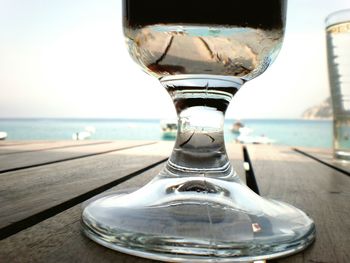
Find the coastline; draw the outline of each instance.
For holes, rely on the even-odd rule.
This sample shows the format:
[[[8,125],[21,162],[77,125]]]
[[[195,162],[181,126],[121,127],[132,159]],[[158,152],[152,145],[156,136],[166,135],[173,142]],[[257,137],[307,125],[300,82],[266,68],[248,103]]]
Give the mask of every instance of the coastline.
[[[96,132],[89,138],[93,140],[164,140],[160,126],[160,119],[93,119],[81,118],[77,119],[73,118],[0,118],[0,131],[7,132],[8,136],[6,140],[72,140],[72,135],[92,127]],[[311,119],[296,118],[294,119],[242,119],[243,124],[252,130],[252,136],[265,136],[273,140],[275,145],[281,145],[328,148],[332,147],[332,121],[327,119]],[[228,143],[233,141],[237,138],[237,134],[233,134],[230,129],[237,120],[229,118],[225,120],[224,126],[225,134],[225,141]]]

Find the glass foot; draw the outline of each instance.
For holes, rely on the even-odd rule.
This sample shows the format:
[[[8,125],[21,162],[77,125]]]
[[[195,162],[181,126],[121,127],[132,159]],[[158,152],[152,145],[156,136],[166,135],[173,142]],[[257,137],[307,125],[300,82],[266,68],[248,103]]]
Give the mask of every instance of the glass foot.
[[[85,234],[91,239],[104,246],[122,252],[138,256],[157,260],[173,262],[240,262],[275,258],[295,253],[304,249],[315,239],[315,227],[313,221],[303,212],[289,204],[263,198],[257,195],[238,180],[229,182],[218,179],[194,177],[163,179],[158,177],[142,188],[130,193],[114,193],[92,201],[85,206],[82,217],[82,223]]]

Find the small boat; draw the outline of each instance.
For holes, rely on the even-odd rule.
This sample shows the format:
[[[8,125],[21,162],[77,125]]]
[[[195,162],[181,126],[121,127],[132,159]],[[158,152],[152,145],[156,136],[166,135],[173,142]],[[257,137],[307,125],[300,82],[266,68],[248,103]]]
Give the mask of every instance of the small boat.
[[[275,141],[263,135],[261,136],[254,136],[246,134],[241,134],[243,135],[239,135],[236,139],[237,142],[245,144],[271,144],[275,142]]]
[[[5,140],[6,139],[8,134],[6,133],[8,132],[4,132],[0,131],[0,140]]]
[[[174,139],[176,138],[177,130],[177,121],[173,120],[162,120],[160,124],[161,128],[162,135],[163,139]]]
[[[236,139],[237,142],[245,144],[269,144],[274,143],[274,140],[273,140],[269,138],[264,135],[258,136],[251,135],[251,134],[253,131],[252,129],[245,127],[243,127],[239,129],[239,134]]]

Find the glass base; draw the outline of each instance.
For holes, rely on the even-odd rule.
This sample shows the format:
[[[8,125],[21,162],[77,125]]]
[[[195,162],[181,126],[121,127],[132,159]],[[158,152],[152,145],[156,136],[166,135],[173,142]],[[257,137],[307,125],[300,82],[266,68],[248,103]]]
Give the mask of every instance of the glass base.
[[[292,254],[302,250],[312,243],[315,237],[315,227],[313,221],[303,212],[289,204],[263,198],[253,192],[238,180],[227,181],[218,179],[200,177],[166,178],[157,177],[147,185],[131,193],[119,192],[110,194],[91,201],[85,206],[82,217],[83,232],[91,239],[104,246],[124,253],[157,260],[172,262],[240,262],[275,258]]]

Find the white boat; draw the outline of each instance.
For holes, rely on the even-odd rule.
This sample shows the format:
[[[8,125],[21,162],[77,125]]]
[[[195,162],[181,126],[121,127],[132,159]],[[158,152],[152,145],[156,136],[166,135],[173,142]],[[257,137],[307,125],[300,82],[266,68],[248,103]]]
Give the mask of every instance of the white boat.
[[[8,132],[4,132],[0,131],[0,140],[5,140],[6,139],[8,134],[6,133]]]
[[[245,144],[271,144],[275,142],[275,141],[265,136],[255,136],[244,134],[240,135],[236,138],[236,140],[237,142]]]
[[[175,120],[162,120],[160,123],[162,135],[163,139],[174,139],[176,138],[177,130],[177,121]]]
[[[237,136],[236,141],[240,143],[247,144],[271,144],[275,142],[275,141],[269,138],[264,135],[258,136],[251,135],[251,134],[253,131],[252,129],[245,127],[243,127],[239,129],[239,136]]]

